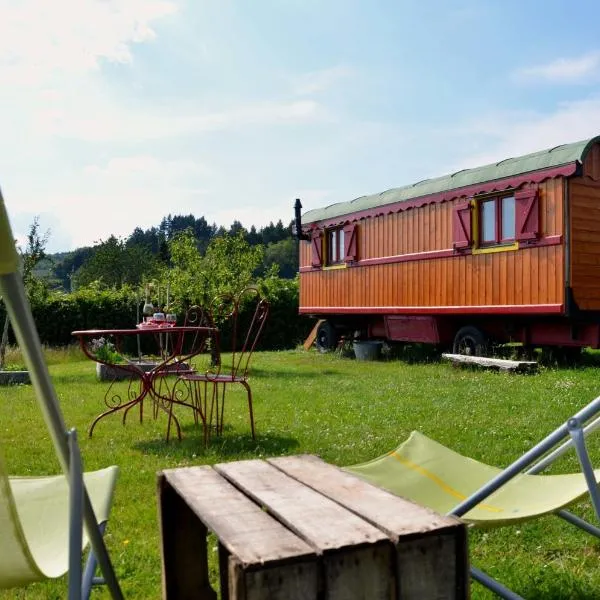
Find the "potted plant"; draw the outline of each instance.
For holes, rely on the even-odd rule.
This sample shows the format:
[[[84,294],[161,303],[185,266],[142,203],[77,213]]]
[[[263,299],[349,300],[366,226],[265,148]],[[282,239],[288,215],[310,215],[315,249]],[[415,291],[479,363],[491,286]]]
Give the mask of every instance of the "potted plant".
[[[131,373],[125,369],[119,368],[119,364],[127,361],[116,349],[113,343],[103,337],[92,339],[90,349],[97,360],[102,362],[96,362],[96,372],[97,378],[101,381],[111,380],[110,381],[126,379],[130,377]]]

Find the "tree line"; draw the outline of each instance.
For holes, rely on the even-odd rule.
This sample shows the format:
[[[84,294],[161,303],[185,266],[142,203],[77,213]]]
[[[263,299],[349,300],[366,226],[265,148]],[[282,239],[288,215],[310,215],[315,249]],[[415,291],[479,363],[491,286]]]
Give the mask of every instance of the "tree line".
[[[40,264],[47,259],[45,247],[51,232],[41,233],[37,217],[30,229],[26,248],[19,248],[25,285],[43,344],[58,345],[72,343],[72,330],[103,327],[130,327],[140,319],[142,306],[150,303],[154,309],[175,313],[181,323],[188,308],[193,305],[212,306],[215,300],[237,292],[249,285],[256,285],[272,305],[263,346],[268,349],[291,348],[305,338],[312,325],[308,319],[298,315],[297,242],[291,235],[291,227],[284,227],[281,221],[258,230],[252,228],[248,231],[237,221],[228,229],[207,225],[203,218],[190,217],[166,217],[159,226],[145,231],[138,227],[127,239],[119,239],[114,235],[90,248],[84,248],[63,256],[63,260],[55,266],[55,274],[63,273],[67,278],[63,286],[54,285],[46,275],[40,277]],[[0,359],[8,341],[8,321],[5,322],[0,341]],[[6,313],[0,301],[0,324],[5,320]]]
[[[55,257],[50,268],[50,279],[54,287],[69,291],[98,282],[108,288],[118,288],[124,285],[138,286],[149,279],[156,278],[161,271],[172,264],[171,243],[184,233],[191,239],[200,256],[205,256],[212,243],[219,239],[238,238],[243,240],[249,248],[261,248],[254,274],[258,278],[276,270],[278,276],[284,279],[294,279],[298,266],[298,246],[291,234],[291,224],[285,227],[281,220],[258,229],[254,225],[247,231],[239,221],[234,221],[229,228],[208,223],[203,216],[198,218],[190,215],[169,215],[163,218],[159,225],[145,230],[138,227],[126,238],[119,238],[113,235],[91,247],[86,247]]]

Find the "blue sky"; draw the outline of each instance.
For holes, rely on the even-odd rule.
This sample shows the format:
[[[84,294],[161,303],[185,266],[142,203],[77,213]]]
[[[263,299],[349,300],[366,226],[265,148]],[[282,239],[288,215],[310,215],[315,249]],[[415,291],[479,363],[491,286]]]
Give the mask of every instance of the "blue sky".
[[[597,33],[600,5],[593,1],[431,0],[56,0],[0,0],[0,182],[16,236],[22,239],[36,214],[43,229],[50,229],[49,251],[63,251],[158,224],[166,214],[190,214],[227,226],[236,218],[247,227],[292,219],[294,198],[300,197],[306,210],[458,170],[600,134],[600,44]]]

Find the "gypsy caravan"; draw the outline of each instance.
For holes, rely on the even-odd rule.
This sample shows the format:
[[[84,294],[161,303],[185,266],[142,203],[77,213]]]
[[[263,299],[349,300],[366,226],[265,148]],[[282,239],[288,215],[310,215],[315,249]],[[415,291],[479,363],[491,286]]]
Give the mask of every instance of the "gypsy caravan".
[[[313,210],[300,217],[300,201],[296,202],[295,233],[300,240],[300,313],[321,319],[317,334],[317,346],[322,349],[334,348],[341,335],[361,338],[452,345],[455,353],[485,354],[489,343],[519,342],[528,347],[552,346],[567,349],[600,348],[600,136],[429,180]]]

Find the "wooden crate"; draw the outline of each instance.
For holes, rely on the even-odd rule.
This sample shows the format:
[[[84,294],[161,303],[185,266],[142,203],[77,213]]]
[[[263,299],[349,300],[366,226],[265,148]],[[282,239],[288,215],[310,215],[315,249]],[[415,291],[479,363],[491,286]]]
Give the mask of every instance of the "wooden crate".
[[[313,456],[295,456],[263,460],[251,460],[162,471],[158,479],[159,509],[162,541],[163,599],[213,599],[217,596],[209,584],[206,534],[212,530],[218,539],[221,598],[236,600],[356,600],[360,599],[455,600],[468,597],[468,570],[465,526],[453,517],[445,517],[391,494]]]

